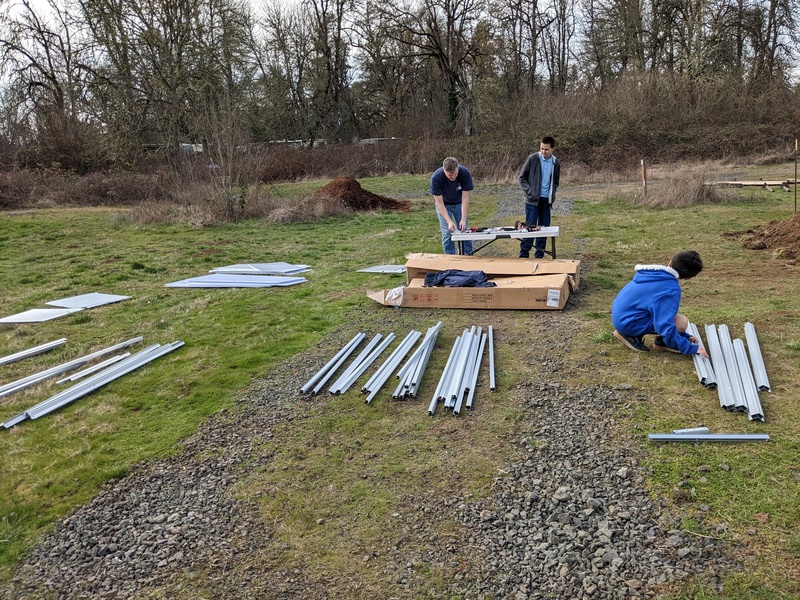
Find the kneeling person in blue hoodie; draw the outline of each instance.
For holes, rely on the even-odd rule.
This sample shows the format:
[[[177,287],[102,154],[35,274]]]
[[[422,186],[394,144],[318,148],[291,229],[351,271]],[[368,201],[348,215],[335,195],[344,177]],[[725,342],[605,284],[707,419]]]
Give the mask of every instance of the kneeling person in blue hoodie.
[[[708,358],[708,354],[699,344],[699,340],[685,332],[690,322],[688,318],[678,313],[681,299],[681,280],[688,280],[700,273],[703,267],[702,261],[697,251],[685,250],[676,254],[667,265],[636,265],[636,275],[618,294],[612,304],[612,323],[615,328],[614,335],[631,349],[642,352],[650,350],[644,343],[643,335],[653,334],[657,336],[654,343],[658,347],[684,354],[698,354]]]

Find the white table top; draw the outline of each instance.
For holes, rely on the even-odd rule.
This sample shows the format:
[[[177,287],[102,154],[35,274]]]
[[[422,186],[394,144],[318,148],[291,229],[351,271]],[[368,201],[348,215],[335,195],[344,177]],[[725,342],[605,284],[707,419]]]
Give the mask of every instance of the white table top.
[[[543,227],[538,231],[525,231],[517,230],[511,231],[495,230],[491,230],[480,232],[452,232],[451,239],[455,241],[492,240],[497,239],[512,238],[519,239],[545,237],[555,237],[559,235],[559,226],[551,226],[549,227]]]

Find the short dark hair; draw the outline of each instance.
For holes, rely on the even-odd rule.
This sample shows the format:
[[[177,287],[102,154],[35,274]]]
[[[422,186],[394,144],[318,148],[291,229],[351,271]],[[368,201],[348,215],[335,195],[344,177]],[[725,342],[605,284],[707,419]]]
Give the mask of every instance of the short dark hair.
[[[552,136],[546,136],[541,139],[541,143],[548,144],[551,148],[555,148],[556,145],[555,140]]]
[[[691,279],[702,271],[703,265],[700,255],[696,251],[690,250],[683,250],[675,255],[670,261],[670,265],[678,274],[680,279]]]

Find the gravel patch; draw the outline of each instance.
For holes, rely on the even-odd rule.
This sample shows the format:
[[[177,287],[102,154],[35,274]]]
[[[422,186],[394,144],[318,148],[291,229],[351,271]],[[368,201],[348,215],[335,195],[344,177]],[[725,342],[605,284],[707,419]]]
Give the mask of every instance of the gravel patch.
[[[602,368],[602,364],[571,365],[568,357],[580,326],[574,311],[530,312],[528,331],[515,334],[495,325],[503,340],[533,364],[531,379],[509,391],[524,409],[520,435],[502,442],[513,445],[516,457],[495,481],[490,496],[406,497],[404,513],[392,517],[407,519],[404,537],[363,558],[381,565],[386,582],[408,599],[426,596],[425,567],[438,567],[449,573],[448,592],[455,597],[471,599],[611,599],[660,597],[673,582],[691,579],[718,589],[721,575],[737,569],[717,539],[689,534],[681,528],[681,515],[669,514],[666,504],[649,496],[639,455],[641,435],[619,430],[618,419],[648,397],[631,387],[576,386],[569,375],[571,367]],[[299,397],[297,386],[330,358],[321,345],[278,366],[231,409],[214,416],[187,441],[178,456],[135,466],[127,477],[107,483],[94,499],[54,526],[18,565],[11,581],[0,589],[3,598],[38,599],[173,597],[191,593],[192,585],[214,598],[273,598],[294,599],[354,597],[326,582],[263,557],[281,556],[270,528],[259,516],[256,497],[244,501],[236,485],[270,463],[270,457],[258,453],[261,439],[277,436],[278,425],[303,421],[309,405],[324,402],[326,396]],[[393,311],[379,309],[362,328],[390,331]],[[459,535],[445,539],[435,534],[442,520],[456,521]],[[343,329],[331,335],[324,348],[339,348],[353,333]],[[509,198],[502,210],[514,211],[515,199]],[[570,211],[566,197],[556,205]]]

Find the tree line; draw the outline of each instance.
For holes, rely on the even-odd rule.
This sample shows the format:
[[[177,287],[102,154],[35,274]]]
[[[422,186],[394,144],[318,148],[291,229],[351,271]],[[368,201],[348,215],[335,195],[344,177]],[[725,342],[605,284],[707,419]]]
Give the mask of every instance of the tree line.
[[[717,129],[746,121],[751,127],[781,119],[798,121],[798,99],[792,76],[798,65],[800,0],[405,0],[395,3],[366,0],[306,0],[290,4],[269,0],[256,7],[241,0],[48,0],[46,9],[25,0],[0,0],[0,74],[3,82],[0,115],[0,161],[49,166],[54,163],[79,172],[119,164],[136,164],[150,151],[160,152],[176,168],[182,159],[182,143],[202,144],[211,160],[222,167],[249,146],[293,140],[305,146],[373,137],[425,138],[456,135],[516,139],[542,127],[560,127],[562,138],[574,145],[600,146],[622,130],[631,141],[656,130],[677,134],[676,121],[688,128],[702,123]]]

